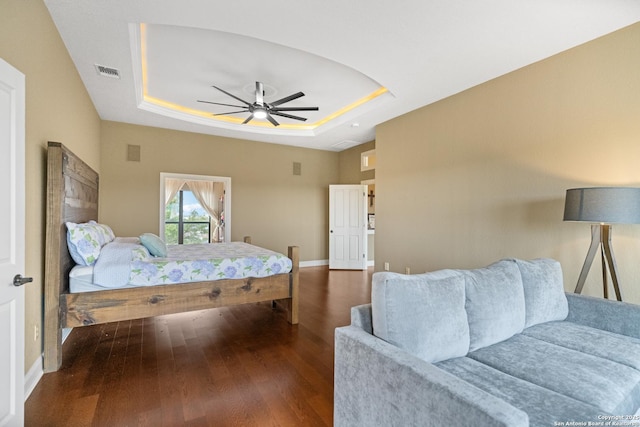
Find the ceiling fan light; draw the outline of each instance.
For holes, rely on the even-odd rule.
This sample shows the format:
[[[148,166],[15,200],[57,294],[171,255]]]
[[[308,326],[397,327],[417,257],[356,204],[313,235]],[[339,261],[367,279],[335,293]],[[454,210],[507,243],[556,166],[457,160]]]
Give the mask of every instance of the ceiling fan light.
[[[265,119],[267,116],[267,112],[265,109],[261,108],[255,108],[253,112],[253,117],[257,119]]]

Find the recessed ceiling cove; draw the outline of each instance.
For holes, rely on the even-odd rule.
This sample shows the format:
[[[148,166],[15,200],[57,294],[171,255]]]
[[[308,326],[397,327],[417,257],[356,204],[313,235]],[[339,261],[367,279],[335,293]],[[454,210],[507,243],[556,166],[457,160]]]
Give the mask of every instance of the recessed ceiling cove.
[[[327,131],[381,105],[393,97],[387,89],[360,72],[329,59],[296,49],[254,38],[227,32],[179,26],[150,24],[131,24],[130,31],[138,108],[158,114],[208,126],[268,134],[311,136]],[[292,113],[307,120],[297,120],[278,116],[278,126],[274,126],[269,120],[253,118],[247,122],[250,112],[219,115],[240,109],[231,107],[240,103],[228,94],[250,103],[256,100],[256,82],[262,85],[264,102],[269,104],[301,92],[305,94],[286,103],[287,108],[317,106],[318,110]]]

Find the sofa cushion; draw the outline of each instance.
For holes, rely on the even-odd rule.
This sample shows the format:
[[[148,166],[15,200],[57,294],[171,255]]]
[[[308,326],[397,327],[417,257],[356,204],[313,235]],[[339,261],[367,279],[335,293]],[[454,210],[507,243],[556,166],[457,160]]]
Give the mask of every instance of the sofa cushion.
[[[521,273],[514,260],[502,260],[487,267],[473,270],[458,270],[465,276],[466,308],[469,323],[470,343],[470,351],[491,345],[507,339],[523,330],[525,323],[525,304]]]
[[[523,331],[524,335],[563,347],[575,350],[595,356],[600,357],[640,370],[640,340],[638,339],[566,321],[557,321],[536,325]]]
[[[527,413],[530,426],[553,426],[555,422],[596,422],[601,420],[597,416],[608,415],[599,408],[574,399],[507,374],[467,357],[461,357],[440,362],[434,365],[471,384]]]
[[[568,312],[568,303],[564,292],[562,270],[559,262],[551,259],[536,259],[531,261],[515,260],[522,276],[525,304],[525,328],[538,324],[546,322],[566,319]]]
[[[606,359],[563,347],[533,338],[519,333],[506,341],[469,353],[468,357],[515,377],[596,407],[603,411],[614,414],[634,414],[640,405],[640,372],[634,368]]]
[[[384,272],[374,274],[372,282],[372,319],[374,335],[428,362],[433,362],[466,355],[469,349],[469,327],[465,310],[465,279],[461,274],[451,271],[447,274],[441,273],[436,274],[406,275]]]

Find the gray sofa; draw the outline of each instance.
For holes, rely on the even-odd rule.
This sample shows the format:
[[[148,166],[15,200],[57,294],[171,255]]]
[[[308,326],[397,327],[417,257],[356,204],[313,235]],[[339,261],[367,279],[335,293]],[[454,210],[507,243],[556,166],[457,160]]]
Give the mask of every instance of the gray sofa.
[[[444,270],[414,276],[383,272],[373,274],[372,304],[351,308],[351,325],[335,329],[334,426],[505,426],[640,425],[640,418],[636,414],[640,405],[640,306],[573,294],[564,294],[560,264],[547,258],[528,261],[507,259],[484,268],[472,270]]]

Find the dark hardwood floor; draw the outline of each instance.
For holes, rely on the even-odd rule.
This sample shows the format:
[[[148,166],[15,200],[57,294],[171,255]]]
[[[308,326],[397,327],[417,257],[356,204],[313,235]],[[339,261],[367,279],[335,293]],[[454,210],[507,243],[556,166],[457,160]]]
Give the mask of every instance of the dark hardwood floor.
[[[25,426],[332,426],[334,329],[350,322],[350,306],[370,302],[371,271],[330,271],[326,266],[300,269],[300,323],[294,327],[288,324],[282,311],[272,309],[268,302],[192,312],[74,329],[63,346],[63,366],[58,372],[45,374],[25,404]]]

